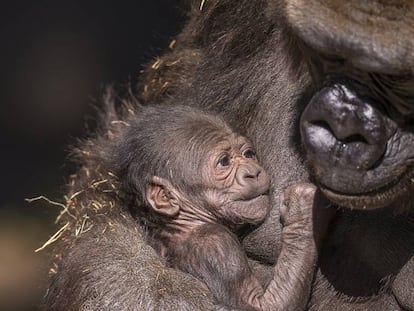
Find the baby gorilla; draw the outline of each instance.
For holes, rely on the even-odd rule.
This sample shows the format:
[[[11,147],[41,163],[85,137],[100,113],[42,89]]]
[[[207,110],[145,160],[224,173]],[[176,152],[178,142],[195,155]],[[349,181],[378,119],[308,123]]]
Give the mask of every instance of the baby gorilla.
[[[235,232],[247,225],[258,225],[265,219],[269,211],[269,177],[258,161],[254,149],[248,139],[236,133],[220,118],[186,106],[147,106],[129,121],[129,125],[116,148],[115,161],[128,205],[140,221],[147,226],[152,245],[171,266],[193,275],[207,285],[218,303],[234,308],[260,310],[298,310],[305,308],[317,255],[316,243],[313,228],[313,212],[316,188],[309,184],[297,184],[287,189],[282,196],[281,219],[284,225],[282,233],[282,249],[271,281],[264,290],[253,274]]]

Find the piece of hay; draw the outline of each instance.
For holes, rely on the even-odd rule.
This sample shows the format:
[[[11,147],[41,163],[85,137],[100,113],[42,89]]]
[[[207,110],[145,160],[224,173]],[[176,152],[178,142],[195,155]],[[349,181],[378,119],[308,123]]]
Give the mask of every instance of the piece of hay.
[[[67,228],[69,226],[69,222],[62,227],[50,238],[45,242],[42,246],[35,250],[35,252],[37,252],[41,251],[51,244],[58,240]]]

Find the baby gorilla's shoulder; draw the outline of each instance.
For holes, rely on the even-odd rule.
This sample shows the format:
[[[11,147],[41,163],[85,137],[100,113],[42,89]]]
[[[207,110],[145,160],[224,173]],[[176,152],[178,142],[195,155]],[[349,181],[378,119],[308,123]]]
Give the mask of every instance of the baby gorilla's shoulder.
[[[237,236],[226,227],[220,224],[209,223],[201,226],[193,230],[186,242],[188,249],[190,249],[201,253],[205,252],[211,255],[213,253],[219,256],[227,256],[231,252],[242,252],[239,240],[238,240]]]
[[[184,244],[182,248],[186,250],[186,255],[182,254],[189,260],[190,266],[194,267],[194,272],[205,271],[208,275],[213,271],[220,274],[226,272],[227,278],[230,275],[236,275],[248,265],[247,258],[236,235],[224,226],[219,224],[205,224],[194,230]]]

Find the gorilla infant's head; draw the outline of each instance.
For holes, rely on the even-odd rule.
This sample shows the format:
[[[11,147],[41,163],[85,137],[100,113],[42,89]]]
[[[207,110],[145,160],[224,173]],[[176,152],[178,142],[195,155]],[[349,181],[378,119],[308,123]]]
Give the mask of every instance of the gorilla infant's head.
[[[123,188],[130,208],[151,224],[169,223],[172,219],[181,217],[180,213],[187,213],[185,217],[191,217],[195,219],[223,223],[235,229],[244,224],[258,224],[266,217],[269,207],[269,177],[259,164],[254,150],[249,140],[235,132],[220,118],[186,106],[146,106],[129,121],[129,126],[116,147],[115,162],[118,169],[117,175],[123,183]]]

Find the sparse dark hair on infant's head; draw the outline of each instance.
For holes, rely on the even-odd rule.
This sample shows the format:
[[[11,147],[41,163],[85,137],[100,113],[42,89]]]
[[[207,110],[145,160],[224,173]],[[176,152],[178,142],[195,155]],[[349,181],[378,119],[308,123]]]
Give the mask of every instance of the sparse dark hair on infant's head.
[[[230,134],[234,132],[224,120],[219,117],[195,108],[182,105],[157,105],[155,106],[144,106],[138,113],[128,120],[128,126],[116,146],[113,156],[115,165],[118,169],[116,174],[122,183],[122,188],[126,195],[130,194],[136,203],[145,205],[145,189],[152,176],[158,176],[172,181],[177,188],[184,188],[188,191],[197,191],[198,175],[201,171],[200,163],[204,157],[203,154],[209,145],[213,145],[220,141],[226,133]]]

